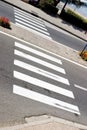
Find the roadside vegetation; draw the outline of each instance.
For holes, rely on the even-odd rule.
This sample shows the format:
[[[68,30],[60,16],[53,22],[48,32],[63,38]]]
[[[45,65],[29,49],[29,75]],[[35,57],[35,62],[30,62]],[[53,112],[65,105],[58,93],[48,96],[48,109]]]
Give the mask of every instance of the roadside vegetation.
[[[77,13],[71,9],[67,9],[65,8],[61,13],[59,17],[68,22],[74,25],[79,28],[83,29],[83,30],[87,31],[87,18],[84,17]],[[56,7],[56,6],[58,3],[59,2],[55,3],[55,0],[44,0],[46,1],[42,0],[41,1],[39,4],[39,7],[46,12],[50,14],[54,14],[52,15],[57,16],[58,10]],[[77,2],[79,3],[74,3],[78,5],[77,6],[79,5],[80,7],[81,3]]]
[[[87,33],[87,18],[85,18],[71,9],[68,9],[64,8],[64,11],[63,9],[61,13],[59,17],[58,15],[58,8],[55,6],[61,1],[59,0],[38,0],[37,4],[33,3],[34,0],[33,1],[31,0],[21,0],[23,1],[27,1],[27,3],[30,3],[35,6],[39,8],[44,11],[50,15],[53,15],[51,16],[57,17],[57,16],[70,23],[76,26],[77,27],[82,29],[86,31]],[[83,4],[79,1],[81,0],[72,0],[72,4],[73,2],[77,7],[82,5]],[[30,1],[32,2],[29,2]]]
[[[57,15],[58,9],[56,7],[55,0],[47,0],[43,1],[40,1],[38,7],[39,5],[39,9],[40,8],[47,13],[53,15]]]
[[[65,20],[78,27],[83,29],[83,30],[87,31],[87,19],[82,16],[74,11],[70,9],[68,9],[64,10],[61,14],[60,17]]]
[[[54,16],[55,17],[59,17],[64,20],[70,23],[78,28],[79,28],[83,29],[87,34],[87,18],[84,17],[80,15],[80,14],[73,10],[69,8],[65,8],[67,3],[66,2],[65,6],[62,11],[60,15],[58,15],[58,8],[56,8],[56,5],[61,1],[59,0],[56,2],[56,0],[39,0],[39,4],[36,6],[50,15]],[[87,61],[87,51],[83,51],[83,52],[79,54],[83,60]],[[72,0],[73,3],[78,7],[79,7],[83,4],[79,1],[81,0]]]
[[[4,17],[1,16],[0,19],[0,26],[4,27],[5,28],[11,29],[11,27],[10,22],[8,18]]]
[[[81,56],[83,60],[87,61],[87,51],[83,51],[82,54],[79,55]]]

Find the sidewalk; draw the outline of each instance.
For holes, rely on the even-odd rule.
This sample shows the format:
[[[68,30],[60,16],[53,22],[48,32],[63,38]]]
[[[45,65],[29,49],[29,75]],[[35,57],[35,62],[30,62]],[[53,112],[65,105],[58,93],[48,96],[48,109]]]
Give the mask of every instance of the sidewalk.
[[[87,68],[87,62],[81,59],[80,55],[79,57],[79,52],[75,51],[76,50],[69,48],[71,47],[67,47],[57,42],[51,40],[51,41],[38,36],[37,34],[35,37],[35,35],[28,31],[20,28],[21,27],[15,26],[12,22],[12,29],[11,31],[4,29],[5,31],[6,32],[10,34],[26,41],[34,44],[54,53],[55,54],[59,56],[69,60],[69,61],[73,61],[76,64],[81,64],[81,66]],[[87,34],[86,36],[83,31],[81,33],[81,31],[74,28],[73,27],[72,25],[69,25],[65,23],[60,18],[56,18],[51,16],[47,14],[41,10],[35,7],[20,0],[3,0],[8,3],[9,3],[14,6],[24,10],[31,13],[35,13],[35,15],[39,15],[37,16],[59,27],[61,27],[65,30],[66,30],[76,36],[80,38],[85,40],[86,42],[87,38]]]
[[[47,115],[43,115],[41,116],[40,116],[36,117],[38,116],[34,117],[36,116],[28,118],[25,119],[27,123],[19,125],[7,127],[0,128],[0,130],[87,130],[87,126],[81,125],[74,122],[71,122],[66,120],[51,116]]]
[[[53,17],[49,15],[41,10],[35,7],[20,0],[4,0],[4,1],[13,5],[16,7],[17,7],[24,10],[25,11],[26,11],[35,15],[39,17],[48,22],[49,22],[54,25],[72,34],[86,41],[87,41],[87,35],[86,33],[85,35],[83,30],[80,30],[74,26],[73,26],[70,24],[64,21],[58,17]]]
[[[12,30],[9,30],[1,27],[0,29],[5,33],[9,34],[16,37],[26,41],[26,42],[31,43],[45,49],[54,53],[54,54],[64,58],[64,57],[68,59],[70,61],[74,61],[72,62],[78,63],[86,68],[87,68],[87,62],[83,61],[76,51],[68,47],[61,45],[61,44],[54,41],[49,40],[34,34],[32,32],[28,32],[28,31],[19,27],[12,23],[11,24]],[[9,127],[0,128],[0,130],[87,130],[87,126],[85,126],[72,122],[58,118],[46,115],[42,116],[41,116],[29,118],[25,119],[27,123],[15,126]],[[46,20],[55,24],[57,25],[55,26],[60,26],[65,29],[67,29],[67,31],[71,31],[75,36],[76,34],[79,36],[76,36],[86,40],[86,35],[83,34],[85,33],[78,31],[80,30],[76,30],[70,25],[69,27],[66,23],[65,25],[61,19],[52,17],[48,15],[42,11],[37,8],[34,7],[21,1],[22,0],[4,0],[10,3],[31,13],[33,12],[37,13],[38,16],[41,17]]]

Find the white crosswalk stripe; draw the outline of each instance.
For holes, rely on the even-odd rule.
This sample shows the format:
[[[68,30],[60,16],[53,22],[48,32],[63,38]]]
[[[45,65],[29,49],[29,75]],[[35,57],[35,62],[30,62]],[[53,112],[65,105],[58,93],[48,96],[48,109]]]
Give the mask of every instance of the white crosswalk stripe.
[[[14,85],[13,88],[13,92],[19,95],[23,96],[27,98],[29,98],[33,100],[38,101],[42,103],[43,103],[56,107],[70,112],[80,114],[79,111],[78,107],[74,105],[61,101],[57,99],[46,96],[46,95],[35,92],[21,87],[16,85]]]
[[[69,103],[52,97],[45,95],[43,91],[43,95],[41,92],[36,92],[35,88],[38,88],[36,87],[46,90],[44,91],[48,90],[54,93],[54,95],[57,94],[67,97],[73,100],[74,102],[75,98],[73,93],[70,89],[69,91],[68,88],[70,88],[70,85],[69,80],[62,76],[60,76],[60,74],[65,76],[66,73],[64,69],[61,67],[59,66],[62,66],[62,61],[56,57],[52,54],[52,55],[48,52],[44,50],[43,52],[41,49],[34,46],[30,44],[24,44],[17,42],[15,42],[14,47],[15,45],[14,54],[16,56],[14,60],[14,66],[16,67],[13,72],[13,75],[16,80],[20,81],[27,83],[27,86],[32,85],[32,88],[34,85],[34,90],[30,90],[29,87],[27,89],[24,87],[20,85],[16,84],[13,85],[13,93],[16,94],[23,96],[36,101],[47,104],[54,107],[73,113],[80,115],[80,112],[78,106]],[[57,84],[65,85],[69,87],[66,89]],[[50,80],[56,82],[56,84],[52,83],[48,80],[45,79],[52,79]],[[21,71],[22,69],[23,71],[23,72]],[[39,76],[39,77],[37,76],[38,74]],[[31,62],[32,60],[32,64]]]
[[[62,68],[47,62],[40,59],[27,54],[28,53],[21,52],[23,51],[15,50],[14,49],[14,54],[24,58],[35,62],[47,67],[59,72],[60,72],[64,74],[65,74],[65,70]]]
[[[55,62],[59,64],[62,64],[61,60],[59,60],[59,59],[46,54],[41,52],[42,51],[37,51],[37,50],[30,47],[24,45],[17,42],[15,42],[15,46],[30,52],[35,54],[38,55],[39,55],[45,58]]]
[[[15,21],[16,25],[23,27],[23,28],[28,30],[31,31],[32,31],[38,34],[47,38],[52,39],[50,36],[50,34],[48,32],[44,23],[45,22],[41,20],[41,19],[31,15],[31,14],[28,13],[23,11],[16,8],[14,8]]]
[[[47,77],[55,80],[65,84],[70,85],[68,80],[67,79],[57,75],[44,70],[37,67],[35,67],[33,66],[18,60],[14,60],[14,65],[16,65],[23,68],[36,73]]]
[[[44,25],[42,27],[42,24],[37,24],[37,22],[31,22],[33,21],[28,19],[30,18],[26,18],[22,15],[23,16],[19,15],[17,14],[19,13],[15,13],[16,17],[16,19],[14,20],[18,21],[18,22],[24,19],[25,20],[21,23],[26,22],[27,24],[28,22],[27,27],[29,23],[30,24],[32,25],[28,27],[30,27],[37,29],[35,28],[36,26],[38,30],[39,27],[41,29],[47,31],[47,30]],[[50,34],[48,33],[47,33],[48,35]],[[19,18],[19,21],[18,20]]]
[[[30,18],[33,20],[38,22],[39,23],[43,23],[43,20],[30,14],[18,9],[19,8],[16,8],[14,7],[15,12],[18,12],[25,15],[27,18],[29,15],[29,19]],[[33,22],[33,21],[32,20],[32,22]]]
[[[14,70],[14,74],[13,74],[15,78],[25,81],[34,85],[37,85],[39,87],[44,88],[48,90],[52,91],[56,93],[59,93],[65,96],[67,96],[73,98],[74,98],[74,96],[72,92],[68,90],[62,88],[58,86],[56,86],[52,84],[46,82],[38,79],[25,74],[15,71]]]

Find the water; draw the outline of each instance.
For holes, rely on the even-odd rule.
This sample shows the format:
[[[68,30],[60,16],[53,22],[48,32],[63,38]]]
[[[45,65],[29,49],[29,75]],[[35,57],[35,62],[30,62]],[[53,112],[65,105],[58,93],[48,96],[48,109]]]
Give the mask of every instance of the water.
[[[75,6],[77,5],[71,4],[67,4],[68,6],[76,11],[87,18],[87,5],[82,5],[79,7]]]

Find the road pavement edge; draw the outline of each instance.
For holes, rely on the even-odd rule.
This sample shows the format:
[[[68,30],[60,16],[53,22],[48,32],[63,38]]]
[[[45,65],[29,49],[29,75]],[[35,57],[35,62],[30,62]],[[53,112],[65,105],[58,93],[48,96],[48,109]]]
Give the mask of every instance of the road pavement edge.
[[[73,122],[60,118],[48,115],[41,115],[39,116],[34,116],[25,118],[25,121],[26,123],[18,125],[3,127],[1,127],[0,130],[18,130],[28,127],[32,127],[46,124],[51,123],[58,123],[60,127],[62,125],[64,128],[67,124],[68,127],[67,130],[70,130],[68,129],[68,128],[73,128],[71,129],[76,130],[87,130],[87,126]]]
[[[77,35],[71,31],[69,30],[66,29],[68,28],[64,28],[55,24],[47,19],[42,17],[43,16],[37,15],[35,16],[38,17],[42,19],[55,26],[69,33],[78,38],[79,38],[84,41],[87,42],[87,40],[82,37],[78,35]],[[20,7],[17,5],[15,5],[15,3],[10,2],[6,0],[2,0],[2,1],[15,7],[24,11],[33,15],[36,15],[34,14],[30,11],[28,9],[28,11],[24,9],[22,8],[24,7]],[[22,1],[21,1],[21,2],[25,3]],[[27,3],[26,2],[26,4],[27,4]],[[36,7],[35,6],[35,8],[36,8]]]

